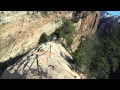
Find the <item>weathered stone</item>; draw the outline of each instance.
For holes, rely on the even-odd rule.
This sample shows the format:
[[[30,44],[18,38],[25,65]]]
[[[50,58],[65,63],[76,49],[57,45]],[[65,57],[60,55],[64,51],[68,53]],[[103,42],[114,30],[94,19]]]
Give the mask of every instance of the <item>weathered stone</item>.
[[[70,78],[72,79],[77,78],[75,79],[85,78],[84,75],[79,75],[75,72],[71,70],[71,66],[67,61],[66,55],[67,56],[72,60],[72,58],[68,52],[59,44],[52,43],[42,44],[43,45],[38,46],[38,42],[40,38],[40,37],[44,32],[48,35],[50,35],[59,27],[63,24],[62,19],[64,18],[68,19],[72,19],[74,15],[72,14],[77,11],[56,11],[56,13],[53,13],[53,11],[47,12],[50,14],[44,18],[41,14],[42,11],[38,13],[34,11],[29,11],[29,15],[27,11],[4,11],[3,14],[0,12],[1,21],[0,22],[0,62],[4,62],[11,58],[13,58],[17,56],[25,53],[31,50],[27,55],[18,61],[15,65],[8,68],[6,70],[2,78],[27,78],[25,79],[32,78],[36,78],[34,79],[43,78]],[[74,52],[77,48],[80,43],[84,40],[86,36],[90,36],[95,33],[99,20],[100,16],[98,11],[94,11],[94,13],[90,11],[82,11],[77,15],[77,19],[79,16],[80,18],[77,23],[74,24],[76,30],[75,33],[72,38],[73,38],[73,44],[72,44],[70,49]],[[38,66],[37,63],[40,65],[40,75],[36,74]],[[66,41],[62,39],[59,42],[65,45],[66,47]],[[50,44],[52,44],[52,49],[50,49]],[[50,68],[49,65],[53,65]],[[35,15],[32,14],[34,13]],[[58,73],[59,75],[56,74]],[[11,75],[9,76],[6,75]]]
[[[21,54],[25,53],[30,49],[36,46],[37,45],[41,35],[45,32],[47,35],[51,35],[55,30],[57,28],[62,25],[62,19],[59,15],[59,17],[58,17],[54,15],[49,15],[46,17],[39,17],[35,18],[30,16],[32,15],[27,15],[27,12],[17,11],[11,12],[13,11],[4,11],[4,14],[1,15],[1,19],[2,21],[0,23],[0,62],[2,62],[6,61],[11,57],[13,58],[19,54]],[[62,12],[61,16],[64,15],[65,15],[63,10],[63,14]],[[68,14],[70,13],[66,13],[66,17]],[[57,20],[57,23],[54,22]],[[20,18],[22,19],[19,19]],[[29,22],[30,21],[32,22]]]
[[[54,11],[47,12],[50,14],[46,17],[42,17],[38,12],[32,11],[4,11],[4,14],[0,14],[1,15],[0,30],[0,62],[4,62],[8,60],[11,56],[12,58],[16,57],[19,53],[20,55],[24,53],[25,53],[29,50],[37,45],[41,35],[45,32],[47,35],[51,35],[56,29],[57,28],[61,26],[63,22],[62,21],[63,17],[67,19],[72,19],[73,17],[73,11],[56,11],[56,13],[52,12]],[[83,11],[79,14],[81,18],[84,14],[85,13],[87,13],[87,17],[83,18],[85,19],[79,18],[81,19],[77,22],[79,23],[75,23],[76,31],[77,31],[75,37],[73,37],[73,42],[75,42],[71,45],[72,51],[75,51],[80,43],[81,41],[81,36],[83,36],[90,35],[96,31],[96,29],[99,19],[99,13],[96,11],[93,13],[89,11]],[[41,16],[39,17],[32,17],[36,15]],[[29,12],[30,14],[28,15],[27,13]],[[34,13],[34,15],[30,15],[33,13]]]
[[[71,56],[65,49],[62,45],[55,43],[51,42],[46,42],[48,43],[40,45],[42,49],[43,46],[44,47],[43,51],[42,51],[38,53],[42,53],[40,54],[42,55],[37,58],[34,58],[32,57],[37,55],[35,52],[33,56],[29,56],[29,59],[30,60],[25,60],[28,54],[29,55],[29,53],[24,57],[19,60],[13,65],[7,68],[3,74],[1,78],[4,79],[8,79],[12,78],[12,79],[16,78],[25,79],[51,79],[49,78],[54,79],[76,79],[85,78],[83,77],[84,75],[81,77],[75,72],[70,69],[70,65],[65,58],[62,57],[65,56],[66,56],[71,58],[72,60]],[[63,54],[65,55],[61,56],[59,52],[64,52]],[[50,52],[50,48],[48,51],[48,46],[49,47],[52,46]],[[47,51],[44,55],[43,53],[44,51]],[[74,77],[75,76],[77,77]]]

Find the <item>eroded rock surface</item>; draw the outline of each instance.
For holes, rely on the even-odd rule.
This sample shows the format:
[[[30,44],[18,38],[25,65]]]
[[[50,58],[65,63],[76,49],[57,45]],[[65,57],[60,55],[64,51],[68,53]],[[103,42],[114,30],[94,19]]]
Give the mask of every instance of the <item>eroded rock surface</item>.
[[[33,79],[85,79],[86,77],[82,74],[78,75],[75,71],[70,68],[72,68],[70,64],[69,63],[72,58],[70,54],[66,51],[62,45],[57,43],[51,42],[46,42],[48,43],[44,44],[41,45],[37,48],[30,51],[27,55],[22,58],[17,62],[13,65],[7,68],[3,74],[1,78],[2,79]]]
[[[34,10],[34,15],[32,11],[29,11],[29,15],[28,16],[27,11],[4,11],[2,12],[4,13],[0,12],[0,46],[0,62],[4,62],[6,61],[10,58],[14,58],[15,56],[20,55],[27,52],[27,51],[36,46],[39,40],[41,35],[45,32],[47,35],[51,35],[56,29],[57,28],[62,25],[62,17],[64,16],[66,18],[71,18],[71,12],[63,11],[61,11],[61,13],[56,11],[55,13],[49,11],[47,16],[41,16],[42,12],[35,12]]]

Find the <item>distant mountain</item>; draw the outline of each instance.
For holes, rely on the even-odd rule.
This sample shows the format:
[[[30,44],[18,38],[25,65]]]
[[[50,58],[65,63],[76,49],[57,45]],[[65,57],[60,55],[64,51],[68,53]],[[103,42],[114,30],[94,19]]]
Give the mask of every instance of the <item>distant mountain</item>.
[[[109,14],[106,12],[101,12],[101,18],[98,25],[98,29],[101,30],[111,29],[118,26],[119,24],[120,26],[120,16],[114,15],[107,17]]]
[[[106,17],[104,18],[108,17],[111,17],[112,15],[106,11],[100,11],[100,16],[101,18]]]

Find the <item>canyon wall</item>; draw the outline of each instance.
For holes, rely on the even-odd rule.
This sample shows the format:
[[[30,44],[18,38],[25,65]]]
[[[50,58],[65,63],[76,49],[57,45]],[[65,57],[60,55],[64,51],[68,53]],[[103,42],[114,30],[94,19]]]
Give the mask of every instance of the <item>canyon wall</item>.
[[[91,37],[96,31],[99,22],[100,16],[99,12],[97,11],[47,11],[47,15],[45,11],[0,11],[0,63],[3,63],[9,61],[9,59],[12,60],[17,59],[16,56],[19,56],[26,53],[26,52],[31,51],[23,57],[19,58],[13,65],[6,67],[6,68],[1,78],[4,79],[9,79],[13,78],[13,79],[17,78],[24,79],[83,79],[87,78],[81,73],[76,73],[73,68],[71,63],[73,63],[74,62],[71,55],[65,50],[68,50],[61,45],[61,44],[54,41],[51,41],[41,45],[38,45],[39,40],[41,36],[44,32],[49,36],[56,31],[56,29],[60,27],[63,23],[64,18],[65,19],[69,19],[73,20],[77,18],[79,22],[74,22],[75,30],[75,32],[72,37],[73,43],[71,46],[71,50],[74,52],[82,41],[87,37]]]
[[[100,15],[98,11],[83,11],[78,14],[80,17],[81,17],[77,23],[75,23],[76,31],[73,38],[73,44],[71,46],[73,53],[75,51],[81,42],[82,41],[86,38],[84,37],[88,37],[86,36],[90,37],[91,36],[96,32],[100,17]]]
[[[49,12],[47,16],[42,16],[42,12],[34,12],[34,15],[32,11],[29,12],[29,16],[27,13],[27,11],[1,11],[0,14],[1,19],[0,24],[0,62],[3,62],[9,59],[10,58],[14,58],[14,57],[22,54],[26,52],[32,48],[36,46],[40,38],[40,37],[44,32],[49,35],[55,31],[55,29],[62,25],[62,17],[68,18],[72,17],[70,12],[66,12],[64,11],[60,13],[61,12]]]
[[[43,14],[46,12],[40,11],[0,11],[0,50],[0,62],[4,62],[11,58],[13,58],[27,52],[29,50],[37,46],[39,40],[41,35],[45,32],[47,35],[51,35],[55,30],[63,24],[63,18],[70,19],[72,19],[76,17],[74,14],[78,12],[74,11],[49,11],[47,15]],[[76,26],[76,31],[74,36],[73,39],[73,43],[71,47],[72,48],[72,52],[76,50],[78,45],[80,44],[83,37],[84,36],[89,36],[94,33],[95,33],[98,23],[99,19],[100,16],[98,11],[82,11],[77,15],[80,16],[80,17],[77,23],[74,24],[75,28]]]

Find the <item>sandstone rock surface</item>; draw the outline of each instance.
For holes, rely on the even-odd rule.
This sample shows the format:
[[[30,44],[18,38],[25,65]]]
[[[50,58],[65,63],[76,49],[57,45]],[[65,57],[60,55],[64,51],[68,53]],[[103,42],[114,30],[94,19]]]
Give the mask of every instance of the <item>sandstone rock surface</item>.
[[[70,54],[66,51],[62,45],[57,43],[51,42],[46,42],[48,43],[44,44],[41,45],[35,49],[31,50],[27,55],[22,58],[17,62],[13,65],[7,68],[4,72],[1,78],[2,79],[85,79],[86,77],[82,74],[78,75],[75,71],[71,69],[71,65],[68,63],[70,59],[71,61],[72,59],[72,58]]]
[[[70,18],[71,13],[68,13],[64,11],[61,11],[60,15],[59,12],[56,13],[52,13],[45,17],[43,17],[41,16],[41,12],[39,13],[27,15],[27,11],[4,11],[2,12],[4,13],[0,12],[0,45],[0,62],[4,62],[8,60],[9,58],[13,58],[26,52],[30,49],[35,47],[37,44],[41,35],[45,32],[46,34],[51,35],[55,30],[57,28],[62,25],[62,16],[67,17],[65,18]],[[29,11],[29,13],[32,13],[32,11]]]
[[[73,13],[77,11],[59,11],[53,12],[55,11],[50,11],[48,12],[48,16],[43,17],[42,15],[42,11],[39,12],[35,11],[0,11],[0,62],[4,62],[11,58],[13,58],[17,56],[27,52],[29,50],[37,46],[39,40],[41,35],[45,32],[47,33],[45,34],[51,35],[54,31],[55,33],[56,28],[60,27],[63,23],[62,20],[63,18],[70,19],[74,18],[74,17]],[[83,18],[80,18],[78,22],[73,25],[76,27],[76,32],[73,37],[73,43],[71,46],[72,51],[74,52],[83,39],[83,36],[90,36],[95,33],[99,20],[100,16],[98,11],[81,11],[79,14],[80,17],[82,17],[85,15],[87,16]],[[29,13],[29,14],[26,13],[30,12]]]

